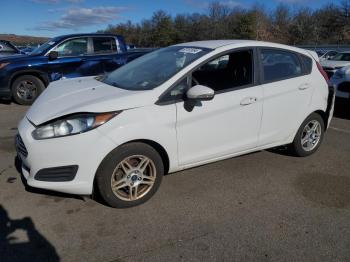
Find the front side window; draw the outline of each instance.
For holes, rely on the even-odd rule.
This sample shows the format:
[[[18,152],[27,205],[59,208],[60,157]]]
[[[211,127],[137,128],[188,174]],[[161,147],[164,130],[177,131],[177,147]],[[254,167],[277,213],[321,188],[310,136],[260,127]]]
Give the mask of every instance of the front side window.
[[[58,45],[53,51],[57,51],[59,57],[72,56],[81,56],[87,54],[88,50],[88,38],[76,38],[74,39],[68,40]]]
[[[94,53],[97,54],[104,54],[113,53],[117,52],[117,47],[115,38],[111,37],[94,37],[93,40]]]
[[[271,49],[261,49],[261,58],[263,70],[264,80],[266,82],[270,82],[277,81],[289,78],[294,77],[300,76],[302,71],[300,62],[298,56],[294,53],[286,51],[275,50]]]
[[[163,83],[190,64],[204,55],[211,51],[211,49],[203,48],[179,46],[172,46],[160,49],[156,51],[152,52],[134,60],[127,64],[108,74],[100,80],[105,83],[120,88],[130,90],[150,90],[155,88]]]
[[[253,50],[245,50],[243,51],[236,51],[219,57],[212,60],[198,68],[197,70],[192,73],[192,85],[200,84],[211,88],[216,91],[220,91],[244,86],[249,85],[253,83]]]

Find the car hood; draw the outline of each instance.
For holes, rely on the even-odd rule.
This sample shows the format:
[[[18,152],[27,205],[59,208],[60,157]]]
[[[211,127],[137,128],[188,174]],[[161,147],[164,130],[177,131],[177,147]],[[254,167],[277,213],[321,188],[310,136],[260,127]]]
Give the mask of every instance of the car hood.
[[[35,57],[39,55],[23,54],[11,54],[13,55],[8,55],[0,58],[0,63],[5,63],[9,62],[11,63],[15,62],[19,62],[27,60],[29,58]]]
[[[129,91],[105,84],[95,79],[95,77],[82,77],[84,78],[79,78],[64,80],[59,80],[51,83],[47,89],[43,92],[29,109],[26,116],[33,124],[38,125],[59,117],[75,113],[89,112],[94,113],[108,112],[129,109],[148,105],[154,103],[154,96],[152,91]]]
[[[332,68],[341,67],[345,66],[350,65],[350,61],[343,61],[327,60],[323,60],[325,61],[321,61],[322,68],[323,67],[327,67]]]

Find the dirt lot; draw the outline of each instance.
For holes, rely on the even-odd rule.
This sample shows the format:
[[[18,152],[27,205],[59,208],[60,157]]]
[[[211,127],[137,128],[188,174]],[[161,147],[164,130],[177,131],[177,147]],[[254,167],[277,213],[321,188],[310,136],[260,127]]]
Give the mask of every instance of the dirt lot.
[[[27,108],[16,105],[0,104],[0,261],[209,261],[350,261],[350,104],[335,108],[338,118],[334,118],[321,148],[315,155],[307,158],[295,158],[278,151],[263,151],[165,176],[159,192],[148,202],[136,208],[120,210],[113,209],[87,198],[26,189],[14,165],[15,153],[13,141],[17,123]]]

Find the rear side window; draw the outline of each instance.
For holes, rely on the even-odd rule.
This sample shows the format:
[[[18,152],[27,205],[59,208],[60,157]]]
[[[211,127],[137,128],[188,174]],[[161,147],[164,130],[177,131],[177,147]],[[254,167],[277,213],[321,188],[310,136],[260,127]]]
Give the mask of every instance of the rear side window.
[[[303,63],[303,74],[310,74],[312,70],[312,59],[306,56],[302,55],[301,54],[301,59]]]
[[[117,52],[117,48],[116,41],[114,38],[110,37],[96,37],[94,38],[93,39],[94,53],[97,54],[104,54],[113,53]]]
[[[278,81],[294,77],[300,76],[302,73],[302,67],[298,55],[292,52],[272,49],[262,49],[260,53],[262,65],[264,82],[271,82]]]

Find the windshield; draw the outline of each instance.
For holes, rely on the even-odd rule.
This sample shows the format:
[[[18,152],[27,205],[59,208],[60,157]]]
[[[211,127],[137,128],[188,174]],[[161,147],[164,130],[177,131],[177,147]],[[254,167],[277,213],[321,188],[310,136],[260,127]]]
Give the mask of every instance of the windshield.
[[[194,61],[211,51],[211,49],[179,46],[172,46],[166,48],[160,49],[143,56],[106,75],[101,81],[107,84],[129,90],[150,90],[158,86],[163,83],[178,72]]]
[[[350,53],[340,53],[336,55],[332,58],[332,60],[341,61],[350,61]]]
[[[31,54],[40,54],[45,51],[51,47],[52,47],[58,42],[58,38],[54,38],[47,41],[47,42],[41,45],[37,48],[32,51]]]

